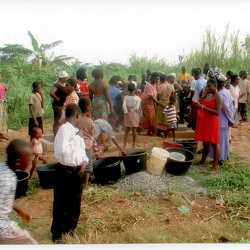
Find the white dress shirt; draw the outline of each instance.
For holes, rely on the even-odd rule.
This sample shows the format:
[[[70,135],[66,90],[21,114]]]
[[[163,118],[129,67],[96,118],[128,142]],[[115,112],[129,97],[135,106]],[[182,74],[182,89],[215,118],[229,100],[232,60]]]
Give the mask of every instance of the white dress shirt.
[[[59,163],[66,166],[72,166],[72,167],[81,165],[85,160],[88,164],[89,158],[86,156],[84,139],[78,135],[75,134],[80,131],[71,124],[72,123],[66,122],[66,124],[64,124],[60,127],[58,132],[56,135],[54,142],[54,146],[55,156]]]

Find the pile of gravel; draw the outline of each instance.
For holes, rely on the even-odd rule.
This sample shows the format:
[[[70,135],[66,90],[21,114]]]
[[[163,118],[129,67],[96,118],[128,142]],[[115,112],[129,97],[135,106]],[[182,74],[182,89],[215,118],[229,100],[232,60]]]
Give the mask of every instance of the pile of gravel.
[[[191,195],[195,194],[199,194],[206,195],[206,189],[197,184],[195,180],[188,176],[176,176],[169,174],[164,170],[160,176],[156,176],[151,174],[146,171],[143,171],[129,175],[118,181],[115,185],[120,188],[133,192],[141,192],[139,193],[155,196],[164,192],[172,192],[170,193],[178,192]]]

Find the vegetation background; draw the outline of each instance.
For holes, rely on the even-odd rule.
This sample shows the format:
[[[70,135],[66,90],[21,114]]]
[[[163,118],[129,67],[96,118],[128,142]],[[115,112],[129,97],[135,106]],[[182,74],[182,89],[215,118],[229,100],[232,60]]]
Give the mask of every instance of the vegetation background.
[[[249,70],[250,60],[250,36],[246,35],[242,41],[239,37],[239,32],[234,33],[229,31],[229,25],[226,25],[224,34],[219,37],[216,36],[214,31],[210,30],[206,30],[202,44],[197,48],[179,57],[179,63],[175,65],[170,64],[156,55],[151,58],[145,57],[138,57],[136,52],[132,52],[129,56],[127,65],[113,62],[109,63],[102,61],[97,65],[88,65],[81,62],[74,58],[63,55],[54,57],[54,53],[48,54],[50,50],[62,43],[61,40],[48,44],[39,44],[34,35],[29,30],[28,32],[31,42],[33,50],[28,49],[19,44],[5,44],[5,47],[0,48],[0,70],[3,76],[3,81],[7,84],[9,91],[6,96],[8,103],[8,112],[9,116],[8,127],[11,129],[18,129],[27,125],[29,116],[27,100],[29,95],[32,91],[31,86],[34,81],[39,80],[43,81],[43,89],[45,101],[45,113],[44,118],[52,117],[51,100],[49,92],[57,78],[59,70],[65,70],[71,75],[75,75],[76,70],[81,66],[87,68],[88,76],[88,82],[92,81],[91,73],[94,67],[99,67],[103,69],[105,74],[105,80],[108,81],[114,75],[120,75],[126,80],[129,74],[135,74],[139,82],[141,79],[141,75],[149,68],[154,71],[158,70],[168,74],[172,72],[179,73],[184,64],[188,72],[193,68],[202,68],[207,61],[212,66],[217,66],[222,68],[223,72],[230,70],[236,73],[243,69]]]

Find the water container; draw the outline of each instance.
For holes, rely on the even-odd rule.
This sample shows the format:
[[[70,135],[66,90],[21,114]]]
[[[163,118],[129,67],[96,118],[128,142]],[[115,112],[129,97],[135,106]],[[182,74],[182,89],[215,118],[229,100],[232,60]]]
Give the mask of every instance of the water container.
[[[181,154],[183,153],[177,152],[170,152],[169,154],[169,158],[170,158],[177,161],[185,161],[185,155]]]
[[[47,164],[37,167],[36,170],[38,174],[39,179],[41,187],[44,189],[53,189],[54,187],[55,177],[56,175],[55,170],[55,166],[58,164],[56,163],[51,163]]]
[[[152,174],[157,175],[161,175],[163,169],[169,155],[169,152],[161,148],[155,147],[152,149],[152,153],[148,162],[147,167],[147,171]]]
[[[176,143],[183,145],[183,149],[186,149],[190,151],[195,155],[197,151],[198,141],[192,140],[178,140],[180,141],[176,141]]]
[[[28,187],[28,180],[29,176],[30,176],[28,172],[22,171],[16,171],[15,174],[16,172],[17,180],[17,185],[16,190],[15,199],[17,199],[23,196],[26,196],[26,192]]]
[[[178,143],[171,141],[167,140],[163,140],[163,149],[170,147],[174,147],[181,148],[183,147],[183,145],[177,142]]]

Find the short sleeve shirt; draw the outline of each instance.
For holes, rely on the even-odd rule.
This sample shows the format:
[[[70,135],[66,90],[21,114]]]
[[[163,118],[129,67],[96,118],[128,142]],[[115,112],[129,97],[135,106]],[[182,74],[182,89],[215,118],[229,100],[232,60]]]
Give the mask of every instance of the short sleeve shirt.
[[[95,135],[93,137],[94,140],[98,140],[102,133],[103,133],[107,134],[109,138],[113,139],[115,138],[113,130],[111,126],[106,120],[102,119],[98,119],[94,121],[94,123],[96,131]]]
[[[13,231],[13,228],[17,226],[16,222],[10,220],[10,217],[13,210],[13,208],[15,196],[17,181],[16,175],[8,166],[6,162],[4,162],[0,164],[0,238],[1,238],[9,234]]]
[[[42,106],[42,98],[39,93],[31,93],[28,99],[29,105],[33,105],[31,107],[36,118],[37,117],[42,117],[44,112]],[[30,113],[30,118],[32,118],[31,114]]]

